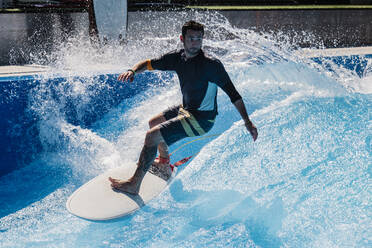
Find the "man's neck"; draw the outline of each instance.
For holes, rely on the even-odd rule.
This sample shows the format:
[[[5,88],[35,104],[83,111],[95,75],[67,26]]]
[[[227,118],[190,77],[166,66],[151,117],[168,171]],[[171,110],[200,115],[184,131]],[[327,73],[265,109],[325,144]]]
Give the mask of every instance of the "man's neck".
[[[195,57],[200,54],[201,50],[197,51],[199,52],[195,54],[192,54],[188,53],[185,49],[184,51],[186,59],[190,59]]]

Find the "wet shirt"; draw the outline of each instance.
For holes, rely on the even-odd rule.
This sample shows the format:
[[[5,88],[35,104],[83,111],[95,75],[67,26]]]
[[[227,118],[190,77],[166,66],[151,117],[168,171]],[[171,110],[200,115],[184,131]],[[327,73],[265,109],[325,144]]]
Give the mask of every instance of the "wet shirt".
[[[233,103],[242,98],[236,90],[230,78],[221,62],[217,59],[206,56],[203,51],[200,51],[198,55],[192,58],[186,59],[184,49],[172,52],[164,55],[156,59],[148,60],[147,67],[150,70],[154,69],[168,71],[175,71],[178,76],[183,97],[183,108],[187,110],[197,117],[210,119],[214,119],[217,114],[217,86],[221,87],[227,94]]]

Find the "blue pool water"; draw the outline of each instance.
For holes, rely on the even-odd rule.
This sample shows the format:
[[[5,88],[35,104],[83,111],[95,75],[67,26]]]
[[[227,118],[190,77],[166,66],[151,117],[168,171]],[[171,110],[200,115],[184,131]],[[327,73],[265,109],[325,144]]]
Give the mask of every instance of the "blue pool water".
[[[39,87],[32,89],[27,97],[27,109],[36,119],[37,139],[41,147],[32,160],[0,178],[0,247],[372,247],[371,221],[372,131],[372,78],[371,57],[364,58],[363,71],[357,71],[325,59],[321,63],[296,55],[293,51],[294,44],[279,43],[269,35],[260,35],[249,30],[235,29],[219,15],[182,12],[175,17],[160,18],[158,28],[140,22],[129,29],[142,28],[130,36],[127,46],[109,45],[99,53],[89,46],[89,39],[73,38],[49,58],[53,67],[50,77],[64,68],[73,68],[73,73],[85,76],[83,81],[67,75],[59,87],[50,90],[49,80],[40,80]],[[115,76],[138,60],[159,55],[177,47],[179,26],[190,16],[205,23],[208,29],[204,47],[211,53],[223,61],[232,79],[245,101],[252,120],[258,126],[259,136],[255,144],[243,127],[238,114],[223,91],[219,92],[219,113],[216,124],[210,133],[218,136],[195,142],[174,154],[173,160],[201,151],[189,164],[179,169],[177,177],[163,193],[142,209],[127,217],[111,222],[90,222],[70,215],[65,208],[65,202],[70,194],[89,179],[124,163],[136,163],[150,116],[180,101],[178,81],[175,75],[155,72],[142,75],[142,79],[153,82],[134,97],[126,98],[95,121],[86,126],[70,120],[66,105],[71,104],[85,113],[98,88],[103,85],[96,78],[97,71],[109,71],[115,75],[106,78],[115,88]],[[171,151],[191,140],[187,139],[172,146]],[[78,110],[74,119],[80,120]]]

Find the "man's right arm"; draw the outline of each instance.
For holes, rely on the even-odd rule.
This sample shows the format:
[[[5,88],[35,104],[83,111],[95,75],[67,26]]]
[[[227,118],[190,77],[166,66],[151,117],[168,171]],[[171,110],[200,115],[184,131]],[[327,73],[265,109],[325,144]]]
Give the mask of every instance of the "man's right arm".
[[[119,75],[118,78],[119,81],[123,81],[124,82],[129,80],[132,82],[134,78],[135,74],[140,73],[146,70],[148,65],[148,60],[143,60],[134,65],[132,68],[125,72]]]
[[[155,70],[153,69],[162,70],[175,70],[175,65],[177,60],[178,54],[178,52],[171,52],[169,53],[164,55],[158,58],[154,59],[149,59],[141,61],[132,67],[133,68],[119,75],[118,80],[121,81],[129,81],[127,80],[133,81],[135,74],[140,73],[146,70]]]

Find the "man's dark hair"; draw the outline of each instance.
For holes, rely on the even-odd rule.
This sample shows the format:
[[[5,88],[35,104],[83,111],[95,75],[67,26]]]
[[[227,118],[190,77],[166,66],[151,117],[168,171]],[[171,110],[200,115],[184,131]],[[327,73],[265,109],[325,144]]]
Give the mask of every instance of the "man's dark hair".
[[[204,36],[204,25],[199,23],[192,20],[191,20],[187,22],[183,25],[182,30],[182,35],[184,38],[187,32],[187,30],[201,31]]]

